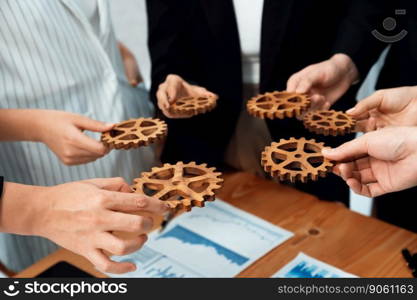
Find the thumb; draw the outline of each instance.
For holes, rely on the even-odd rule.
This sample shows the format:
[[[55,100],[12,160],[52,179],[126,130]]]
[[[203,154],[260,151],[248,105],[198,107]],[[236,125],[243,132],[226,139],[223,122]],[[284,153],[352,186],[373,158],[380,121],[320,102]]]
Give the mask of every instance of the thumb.
[[[89,117],[79,116],[75,119],[75,125],[79,128],[83,130],[86,130],[96,132],[105,132],[111,130],[114,126],[116,124],[110,123],[106,123],[88,118]]]
[[[368,135],[363,135],[363,136],[348,142],[336,148],[332,149],[328,148],[324,148],[322,151],[323,156],[331,160],[339,162],[343,162],[355,160],[362,157],[366,156],[368,153]]]

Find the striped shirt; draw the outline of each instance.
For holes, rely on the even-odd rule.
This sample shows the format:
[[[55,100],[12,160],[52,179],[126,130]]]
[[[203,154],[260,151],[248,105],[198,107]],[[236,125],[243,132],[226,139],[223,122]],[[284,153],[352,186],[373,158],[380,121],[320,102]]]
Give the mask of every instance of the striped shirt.
[[[95,31],[77,1],[62,0],[0,0],[0,86],[0,108],[32,108],[61,110],[81,114],[93,119],[109,122],[114,122],[144,116],[151,116],[152,108],[144,91],[130,86],[125,76],[122,62],[112,27],[108,3],[104,0],[97,0],[99,16],[99,32]],[[19,183],[48,186],[88,178],[121,176],[129,182],[153,164],[154,158],[152,148],[127,151],[113,151],[105,157],[95,162],[79,166],[64,166],[44,144],[27,142],[0,142],[0,174],[5,175],[5,180]],[[0,237],[0,261],[12,270],[18,271],[56,249],[55,245],[39,237],[22,237],[3,233]],[[98,138],[98,134],[90,134],[93,138]]]

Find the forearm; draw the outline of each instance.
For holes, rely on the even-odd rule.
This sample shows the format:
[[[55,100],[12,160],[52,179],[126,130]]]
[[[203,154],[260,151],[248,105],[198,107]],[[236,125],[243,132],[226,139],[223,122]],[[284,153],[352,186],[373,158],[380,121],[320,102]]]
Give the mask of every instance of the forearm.
[[[42,214],[43,208],[46,204],[42,196],[43,192],[48,187],[41,187],[18,184],[9,182],[4,182],[3,193],[0,202],[0,231],[5,232],[24,235],[37,235],[38,221],[37,221]]]
[[[42,115],[43,110],[29,109],[0,109],[0,141],[39,141],[40,131],[39,133],[38,125],[42,118],[41,113]]]

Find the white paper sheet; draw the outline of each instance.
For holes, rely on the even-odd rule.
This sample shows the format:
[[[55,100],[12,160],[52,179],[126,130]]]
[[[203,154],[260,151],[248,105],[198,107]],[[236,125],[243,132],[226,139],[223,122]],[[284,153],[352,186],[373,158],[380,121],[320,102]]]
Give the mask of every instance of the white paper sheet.
[[[291,237],[292,233],[245,212],[220,200],[206,204],[205,208],[194,208],[192,212],[184,214],[172,221],[162,233],[155,232],[150,235],[147,243],[140,251],[124,257],[112,257],[117,261],[134,261],[138,267],[136,271],[121,276],[126,277],[231,277],[235,276],[259,258]]]
[[[357,276],[343,271],[330,265],[318,260],[311,257],[303,253],[299,253],[295,258],[284,267],[272,276],[274,278],[353,278]]]

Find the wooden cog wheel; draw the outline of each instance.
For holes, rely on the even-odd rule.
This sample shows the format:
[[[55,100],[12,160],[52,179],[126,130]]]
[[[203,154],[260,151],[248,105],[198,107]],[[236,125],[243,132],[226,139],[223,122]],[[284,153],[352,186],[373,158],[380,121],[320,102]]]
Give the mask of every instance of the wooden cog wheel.
[[[319,176],[323,177],[332,169],[333,165],[328,159],[324,158],[321,152],[324,147],[324,143],[318,143],[313,139],[311,140],[290,138],[289,140],[281,139],[279,143],[275,142],[266,148],[262,154],[261,164],[266,172],[282,181],[288,180],[292,182],[299,181],[306,182],[310,179],[314,181],[318,179]]]
[[[300,116],[310,105],[310,100],[307,95],[303,94],[284,92],[276,92],[267,93],[256,96],[248,101],[247,105],[247,109],[250,115],[263,119],[267,118],[272,119],[282,119],[286,117],[291,118]]]
[[[167,126],[165,122],[158,119],[146,118],[140,118],[138,119],[133,119],[122,122],[118,124],[111,130],[102,134],[101,139],[103,143],[113,149],[125,149],[125,150],[142,146],[146,146],[166,136],[167,132]]]
[[[204,207],[206,201],[214,201],[216,191],[221,188],[223,180],[220,172],[215,172],[215,168],[207,168],[206,164],[198,165],[194,162],[187,163],[179,162],[175,165],[169,164],[165,164],[161,167],[155,167],[149,172],[142,173],[140,178],[134,179],[134,189],[136,193],[140,193],[160,199],[167,202],[171,208],[178,210],[183,209],[190,211],[192,207],[196,206],[200,207]]]
[[[190,117],[208,112],[212,110],[216,107],[217,101],[217,97],[209,96],[201,96],[199,97],[183,97],[178,99],[171,105],[169,110],[171,114],[178,116],[186,117]]]
[[[353,132],[355,128],[356,122],[355,120],[345,113],[332,110],[323,110],[319,111],[314,111],[306,113],[303,119],[305,128],[312,132],[317,134],[321,134],[326,136],[330,135],[334,136],[343,135]]]

